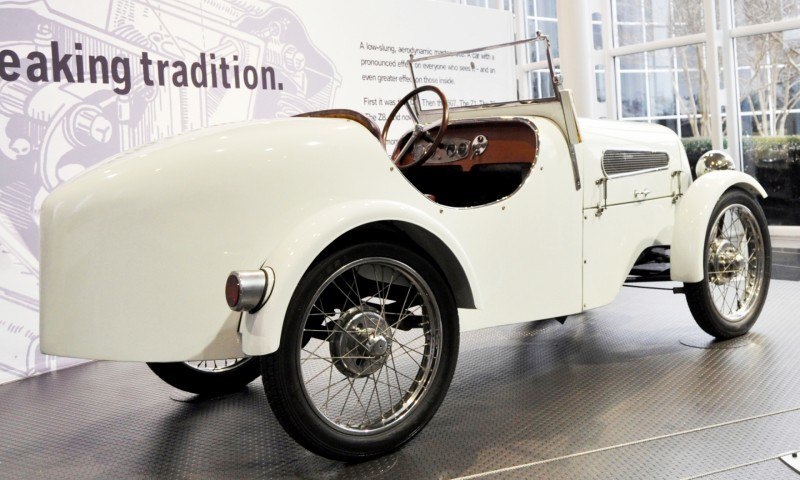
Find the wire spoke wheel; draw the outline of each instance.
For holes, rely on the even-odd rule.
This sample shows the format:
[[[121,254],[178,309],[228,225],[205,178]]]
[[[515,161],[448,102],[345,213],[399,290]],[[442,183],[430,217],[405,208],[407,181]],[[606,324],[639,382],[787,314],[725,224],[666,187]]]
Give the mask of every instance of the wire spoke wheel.
[[[296,289],[288,310],[278,351],[262,358],[262,377],[269,402],[282,426],[299,443],[318,454],[338,460],[359,461],[390,452],[413,438],[432,417],[444,398],[455,368],[458,348],[457,310],[450,290],[440,273],[426,258],[404,247],[385,243],[364,243],[332,253],[308,271]]]
[[[331,275],[318,291],[305,316],[304,343],[300,350],[301,375],[305,394],[319,416],[333,427],[349,433],[375,433],[399,421],[418,405],[436,371],[442,333],[441,318],[430,288],[419,274],[406,265],[390,258],[365,258],[347,264]],[[324,299],[329,291],[340,293],[342,304],[326,305]]]
[[[737,322],[746,317],[756,304],[763,281],[765,252],[763,236],[755,216],[749,208],[740,204],[732,204],[723,209],[717,216],[709,233],[707,259],[708,287],[715,306],[720,315],[731,322]]]
[[[228,371],[237,368],[250,359],[250,357],[239,357],[241,358],[236,358],[216,360],[208,360],[190,361],[184,362],[189,367],[203,372],[218,373]]]
[[[740,190],[731,190],[721,197],[712,213],[708,224],[704,250],[704,281],[684,284],[688,306],[699,326],[709,334],[719,339],[733,338],[748,332],[756,320],[764,304],[768,290],[771,271],[771,245],[765,216],[760,206],[750,194]]]
[[[180,362],[154,363],[148,363],[148,367],[165,382],[181,390],[202,395],[209,395],[233,393],[242,390],[251,382],[261,375],[259,358],[255,357],[242,357],[219,360],[203,360]]]

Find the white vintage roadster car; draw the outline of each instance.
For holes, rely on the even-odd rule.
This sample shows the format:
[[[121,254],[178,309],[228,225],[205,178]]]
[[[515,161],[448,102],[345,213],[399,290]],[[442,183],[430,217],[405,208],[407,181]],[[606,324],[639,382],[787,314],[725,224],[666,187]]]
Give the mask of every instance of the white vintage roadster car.
[[[292,118],[221,126],[193,132],[114,157],[62,186],[49,196],[42,210],[41,337],[45,353],[83,358],[146,362],[163,380],[178,388],[197,393],[237,391],[261,374],[270,405],[288,433],[311,451],[334,459],[359,460],[384,454],[406,443],[426,425],[442,402],[456,367],[460,332],[513,323],[564,317],[610,303],[625,283],[676,280],[700,328],[721,340],[746,333],[756,321],[768,292],[771,258],[767,226],[757,198],[767,196],[763,188],[719,151],[703,156],[694,181],[682,144],[674,133],[659,125],[576,119],[571,94],[554,81],[552,98],[450,108],[443,91],[431,85],[417,87],[396,104],[382,131],[363,115],[347,110],[312,112]],[[385,146],[390,124],[404,111],[413,124],[388,155]],[[444,61],[444,55],[410,61],[412,68],[422,61]],[[422,94],[438,96],[424,105],[418,100]],[[451,55],[467,59],[475,50]]]

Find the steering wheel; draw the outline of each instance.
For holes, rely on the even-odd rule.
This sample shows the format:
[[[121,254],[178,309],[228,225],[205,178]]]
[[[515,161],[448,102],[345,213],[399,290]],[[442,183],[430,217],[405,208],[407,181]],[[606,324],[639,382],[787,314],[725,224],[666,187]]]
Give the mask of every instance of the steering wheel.
[[[447,101],[442,91],[433,85],[424,85],[413,90],[402,98],[395,106],[389,115],[382,131],[381,140],[385,146],[388,132],[400,109],[405,106],[415,124],[413,131],[401,148],[396,148],[392,156],[392,160],[399,169],[404,170],[423,164],[433,155],[444,136],[448,125],[449,111]],[[409,104],[410,100],[425,91],[434,92],[440,99],[442,106],[442,117],[440,121],[425,125],[421,124],[416,112]],[[420,138],[430,142],[420,156],[407,165],[399,165],[402,160]],[[434,139],[428,132],[438,127],[438,133]]]

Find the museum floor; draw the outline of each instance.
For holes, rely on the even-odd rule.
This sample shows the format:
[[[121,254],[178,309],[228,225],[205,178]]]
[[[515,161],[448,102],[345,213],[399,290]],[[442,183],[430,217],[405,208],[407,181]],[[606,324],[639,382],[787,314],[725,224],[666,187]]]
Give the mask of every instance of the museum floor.
[[[682,296],[660,291],[626,288],[612,305],[567,320],[565,325],[550,321],[464,333],[458,367],[447,399],[426,429],[400,452],[371,462],[351,466],[319,458],[296,445],[283,431],[271,413],[259,381],[241,393],[214,399],[201,399],[180,393],[163,383],[142,364],[97,362],[0,386],[0,478],[298,478],[441,478],[474,477],[503,478],[800,478],[777,457],[800,448],[800,252],[776,249],[774,279],[762,317],[747,337],[715,344],[694,324]]]

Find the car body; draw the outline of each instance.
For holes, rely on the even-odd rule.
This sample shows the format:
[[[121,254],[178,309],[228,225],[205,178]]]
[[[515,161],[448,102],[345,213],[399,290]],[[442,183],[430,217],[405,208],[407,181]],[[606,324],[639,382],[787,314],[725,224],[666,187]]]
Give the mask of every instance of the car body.
[[[569,91],[555,85],[557,94],[549,100],[470,107],[417,112],[421,124],[443,117],[448,129],[425,165],[404,169],[417,153],[410,148],[392,161],[368,120],[341,112],[220,126],[189,133],[115,156],[55,190],[45,202],[41,213],[42,239],[41,322],[42,350],[51,354],[97,359],[166,362],[269,356],[281,350],[288,311],[302,281],[329,250],[376,238],[390,244],[394,238],[426,257],[444,279],[455,303],[459,331],[566,316],[608,304],[654,248],[669,252],[669,263],[655,279],[701,284],[707,279],[708,230],[719,199],[733,188],[757,198],[767,194],[752,177],[733,170],[710,171],[694,181],[682,144],[676,134],[663,126],[576,118]],[[232,311],[222,290],[231,271],[267,271],[269,287],[250,311]],[[358,458],[357,454],[321,452],[335,458]],[[465,159],[457,150],[468,140]],[[460,180],[447,176],[457,167]],[[474,155],[481,142],[486,152]]]

